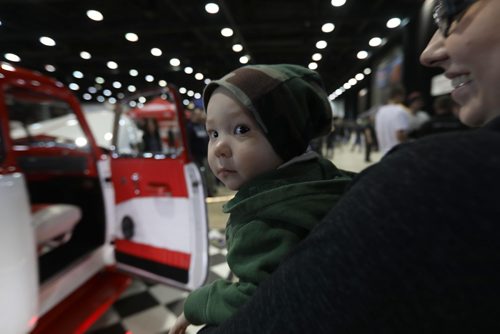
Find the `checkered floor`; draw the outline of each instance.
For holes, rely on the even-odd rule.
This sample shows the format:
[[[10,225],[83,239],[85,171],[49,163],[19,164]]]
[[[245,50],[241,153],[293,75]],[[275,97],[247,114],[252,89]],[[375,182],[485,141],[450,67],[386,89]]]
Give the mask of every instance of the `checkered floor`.
[[[130,287],[124,292],[107,313],[100,318],[86,334],[166,334],[175,321],[178,315],[182,312],[184,301],[188,293],[184,291],[159,284],[151,284],[135,278]],[[225,256],[227,252],[218,238],[224,235],[214,230],[210,234],[211,244],[209,248],[209,257],[210,269],[207,283],[219,278],[227,278],[230,272]],[[201,327],[189,326],[187,333],[192,334],[197,332]]]

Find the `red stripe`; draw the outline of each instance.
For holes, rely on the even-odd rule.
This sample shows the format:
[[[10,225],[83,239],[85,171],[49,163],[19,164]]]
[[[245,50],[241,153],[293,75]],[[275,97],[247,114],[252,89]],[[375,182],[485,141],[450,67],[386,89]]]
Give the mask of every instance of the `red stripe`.
[[[182,269],[189,270],[190,262],[190,254],[182,252],[170,250],[133,242],[121,239],[117,239],[115,242],[115,247],[118,252],[126,253],[126,254],[146,259]]]

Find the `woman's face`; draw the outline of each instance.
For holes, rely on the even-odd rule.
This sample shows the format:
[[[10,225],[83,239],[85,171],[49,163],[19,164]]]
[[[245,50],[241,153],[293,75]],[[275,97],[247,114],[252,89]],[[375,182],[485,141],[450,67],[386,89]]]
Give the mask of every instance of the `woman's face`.
[[[445,76],[452,80],[453,89],[452,97],[460,106],[459,117],[462,122],[470,126],[481,126],[500,114],[500,0],[478,0],[468,7],[460,18],[452,23],[447,37],[443,36],[441,32],[437,31],[421,55],[422,64],[433,67],[442,67],[445,72]]]

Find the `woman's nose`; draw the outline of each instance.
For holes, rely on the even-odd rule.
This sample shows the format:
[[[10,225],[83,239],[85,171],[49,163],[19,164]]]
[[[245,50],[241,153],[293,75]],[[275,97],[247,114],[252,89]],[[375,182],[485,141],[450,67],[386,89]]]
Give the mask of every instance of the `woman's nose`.
[[[431,67],[435,67],[442,66],[443,62],[449,58],[444,42],[444,38],[442,34],[438,31],[436,31],[424,50],[420,56],[420,62],[425,66]]]

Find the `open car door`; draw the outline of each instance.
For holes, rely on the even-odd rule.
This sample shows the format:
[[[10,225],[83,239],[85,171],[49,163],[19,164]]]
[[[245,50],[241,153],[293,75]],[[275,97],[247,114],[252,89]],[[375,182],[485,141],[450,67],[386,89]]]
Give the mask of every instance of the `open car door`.
[[[168,87],[160,92],[146,93],[129,98],[121,103],[115,122],[113,137],[114,150],[111,161],[112,181],[115,191],[116,215],[115,252],[118,267],[150,279],[189,290],[195,289],[204,283],[208,270],[207,217],[203,184],[198,168],[190,159],[187,152],[183,109],[176,88]],[[125,126],[126,119],[132,120],[131,126]],[[129,104],[138,106],[134,109],[130,109]]]

